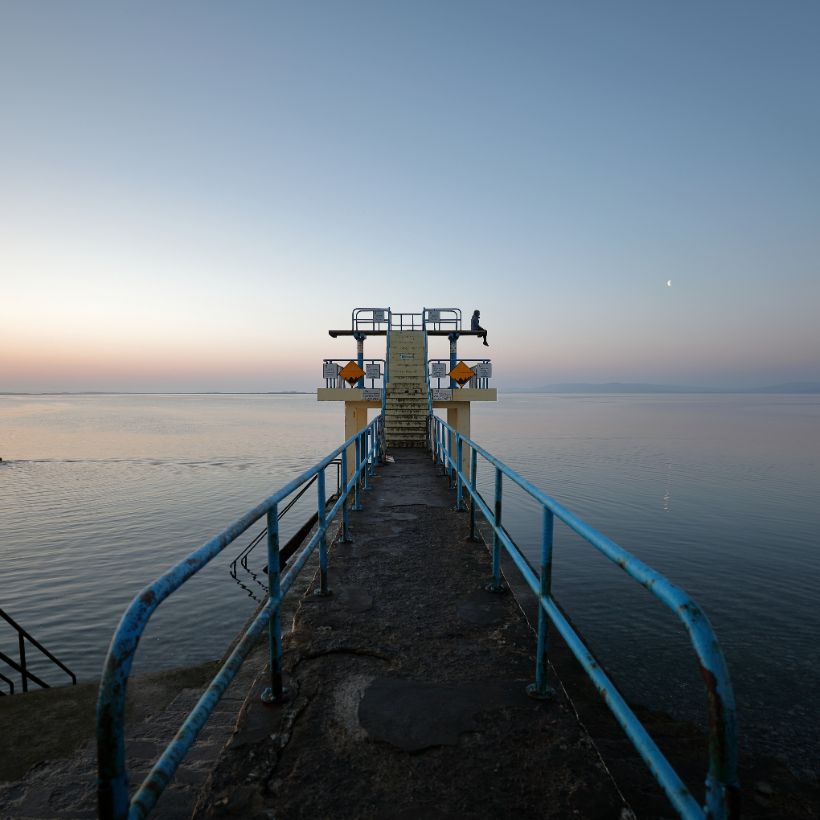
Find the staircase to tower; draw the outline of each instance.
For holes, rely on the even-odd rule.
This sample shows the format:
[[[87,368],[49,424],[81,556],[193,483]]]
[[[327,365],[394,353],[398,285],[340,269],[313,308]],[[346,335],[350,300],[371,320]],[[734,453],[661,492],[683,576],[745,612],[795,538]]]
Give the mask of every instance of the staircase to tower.
[[[420,330],[405,331],[390,331],[389,380],[386,389],[385,416],[385,435],[387,447],[424,447],[426,443],[428,404],[428,388],[426,382],[426,370],[424,332]]]

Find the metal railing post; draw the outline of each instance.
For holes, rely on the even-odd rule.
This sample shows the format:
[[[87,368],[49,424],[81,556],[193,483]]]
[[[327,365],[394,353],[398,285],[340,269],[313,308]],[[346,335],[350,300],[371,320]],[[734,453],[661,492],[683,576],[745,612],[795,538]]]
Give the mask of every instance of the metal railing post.
[[[370,456],[369,449],[369,442],[370,430],[365,428],[362,435],[363,449],[362,460],[364,463],[364,467],[362,471],[363,483],[363,490],[368,491],[370,488],[368,482],[369,466],[369,460]]]
[[[538,614],[538,632],[536,656],[536,669],[535,682],[528,685],[527,692],[531,697],[538,699],[547,699],[554,695],[554,691],[547,683],[547,671],[549,644],[548,630],[549,626],[547,617],[543,604],[551,596],[551,581],[554,525],[554,514],[547,508],[543,506],[543,517],[540,565],[540,588]]]
[[[470,485],[472,489],[470,496],[470,532],[468,538],[471,541],[480,541],[476,533],[476,503],[475,496],[477,485],[477,452],[473,447],[471,449]]]
[[[487,591],[496,593],[505,591],[506,587],[501,580],[500,555],[501,543],[498,530],[501,528],[502,514],[502,480],[503,474],[500,468],[496,466],[495,483],[495,497],[494,510],[492,564],[493,580],[485,587]]]
[[[22,681],[22,690],[24,693],[28,691],[28,677],[26,661],[25,639],[22,633],[18,631],[18,639],[19,653]]]
[[[354,474],[354,503],[352,509],[355,511],[360,511],[363,509],[361,504],[359,483],[360,479],[359,474],[359,469],[361,462],[361,436],[357,435],[355,442],[355,466],[356,468]]]
[[[456,511],[463,511],[464,507],[462,497],[462,484],[461,469],[463,453],[463,443],[461,434],[457,433],[456,438],[456,503],[455,507]]]
[[[286,691],[283,685],[283,660],[280,611],[281,599],[280,577],[281,573],[279,545],[279,532],[278,505],[274,504],[267,514],[267,551],[269,592],[268,597],[268,607],[270,611],[270,618],[268,623],[270,686],[262,692],[262,700],[267,703],[282,703],[285,699]]]
[[[448,428],[447,433],[447,459],[446,464],[448,479],[448,486],[452,488],[453,480],[453,466],[452,462],[453,452],[453,443],[452,439],[453,435],[452,430]]]
[[[327,577],[328,568],[327,545],[326,532],[324,531],[326,527],[326,504],[325,481],[325,469],[324,467],[319,470],[317,477],[318,527],[321,534],[319,541],[320,575],[320,588],[314,591],[317,596],[324,597],[331,594],[328,588]]]
[[[340,483],[340,494],[343,499],[342,511],[343,525],[343,535],[341,539],[343,543],[348,543],[352,542],[349,531],[349,518],[348,489],[347,449],[346,447],[342,449],[341,458],[341,472],[342,478]],[[344,491],[341,490],[341,486],[344,486]]]

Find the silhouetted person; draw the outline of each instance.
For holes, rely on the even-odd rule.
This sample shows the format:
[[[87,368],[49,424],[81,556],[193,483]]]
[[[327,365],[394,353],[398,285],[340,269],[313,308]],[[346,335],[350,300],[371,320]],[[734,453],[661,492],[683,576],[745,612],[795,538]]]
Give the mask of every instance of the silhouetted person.
[[[471,320],[471,330],[480,332],[480,334],[483,339],[483,343],[485,346],[489,346],[487,340],[487,331],[479,324],[480,316],[480,312],[477,308],[473,314]]]

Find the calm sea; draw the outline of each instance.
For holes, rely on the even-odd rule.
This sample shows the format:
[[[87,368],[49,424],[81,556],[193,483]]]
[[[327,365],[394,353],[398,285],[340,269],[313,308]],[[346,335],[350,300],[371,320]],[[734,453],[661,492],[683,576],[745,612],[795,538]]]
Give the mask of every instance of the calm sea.
[[[735,687],[744,746],[754,752],[776,755],[804,774],[820,754],[816,732],[820,686],[820,548],[820,396],[591,396],[502,394],[498,403],[474,407],[472,437],[604,533],[686,589],[704,607],[725,649]],[[116,396],[0,396],[0,605],[87,680],[97,676],[112,633],[124,608],[141,587],[340,442],[344,430],[341,407],[306,396]],[[630,699],[697,721],[704,715],[703,688],[681,627],[659,602],[571,532],[557,529],[554,593]],[[141,671],[219,657],[256,605],[248,591],[262,591],[251,574],[239,572],[240,585],[229,575],[229,563],[256,532],[255,528],[158,609],[141,644],[135,668]],[[537,512],[524,496],[505,492],[505,525],[534,557],[537,553]],[[306,517],[312,493],[282,522],[286,537]],[[12,632],[0,622],[0,649],[17,656]],[[261,549],[249,565],[258,571],[265,559]]]

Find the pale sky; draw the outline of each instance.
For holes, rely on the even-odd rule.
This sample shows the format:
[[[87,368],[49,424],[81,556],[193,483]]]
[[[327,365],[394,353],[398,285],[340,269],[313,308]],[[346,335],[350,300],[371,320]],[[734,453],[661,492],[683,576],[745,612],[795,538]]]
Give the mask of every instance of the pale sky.
[[[374,306],[409,312],[441,305],[481,310],[499,388],[563,382],[632,381],[736,387],[820,378],[820,4],[813,2],[370,2],[167,2],[0,2],[0,392],[67,390],[307,390],[321,385],[321,358],[353,355],[353,344],[328,338],[327,328],[348,326],[353,307]],[[488,350],[471,339],[459,351],[468,358]]]

